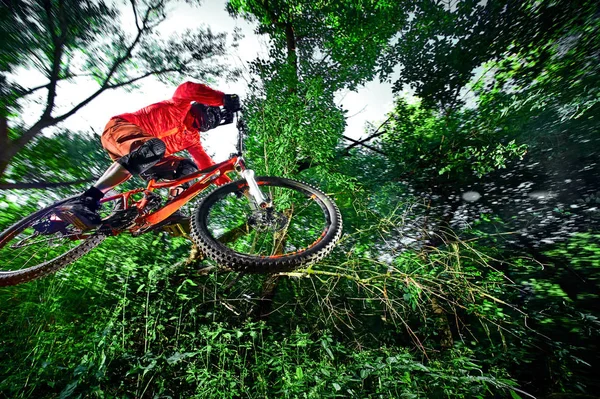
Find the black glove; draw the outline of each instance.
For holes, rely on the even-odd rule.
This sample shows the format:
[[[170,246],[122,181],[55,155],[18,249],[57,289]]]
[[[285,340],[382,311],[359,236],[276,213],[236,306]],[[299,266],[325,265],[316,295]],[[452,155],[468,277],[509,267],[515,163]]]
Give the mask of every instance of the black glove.
[[[207,106],[203,104],[197,103],[193,103],[191,107],[190,111],[194,118],[192,126],[202,132],[205,132],[211,129],[215,128],[220,125],[221,121],[221,109],[218,107],[213,107]]]
[[[200,130],[204,132],[214,128],[218,127],[221,121],[220,108],[210,106],[206,108],[202,125]]]
[[[235,112],[241,110],[240,99],[239,101],[239,96],[235,94],[225,94],[223,98],[224,108],[229,111],[231,112]]]

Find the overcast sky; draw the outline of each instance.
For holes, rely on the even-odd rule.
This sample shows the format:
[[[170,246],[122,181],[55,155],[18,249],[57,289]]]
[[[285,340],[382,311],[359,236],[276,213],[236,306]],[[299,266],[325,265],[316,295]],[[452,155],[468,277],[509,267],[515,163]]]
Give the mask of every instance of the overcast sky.
[[[214,32],[233,32],[235,27],[240,28],[244,36],[237,49],[231,49],[230,62],[245,70],[248,62],[267,51],[266,38],[254,34],[254,26],[246,21],[232,18],[225,10],[225,0],[205,0],[201,7],[196,7],[181,3],[172,7],[167,20],[160,25],[160,32],[165,36],[204,24],[210,26]],[[106,92],[64,122],[61,126],[73,130],[95,131],[100,134],[110,117],[121,113],[135,111],[152,103],[161,101],[171,97],[175,88],[164,85],[152,79],[147,79],[141,82],[141,89],[131,93],[120,90],[112,90]],[[348,112],[346,135],[357,139],[364,134],[364,126],[367,121],[375,123],[382,121],[385,114],[392,109],[392,97],[391,86],[374,81],[354,92],[341,92],[337,94],[338,101]],[[232,125],[208,132],[202,139],[206,150],[217,162],[226,159],[234,150],[236,130]],[[83,99],[97,88],[93,85],[80,84],[76,86],[65,86],[59,94],[58,101],[67,99],[74,103],[79,98]],[[243,97],[246,92],[246,82],[242,79],[236,82],[219,81],[210,86],[227,93],[238,93]],[[128,7],[123,15],[125,27],[129,26],[134,29],[132,13]],[[34,86],[39,78],[32,74],[27,85]],[[33,114],[26,119],[34,118]]]

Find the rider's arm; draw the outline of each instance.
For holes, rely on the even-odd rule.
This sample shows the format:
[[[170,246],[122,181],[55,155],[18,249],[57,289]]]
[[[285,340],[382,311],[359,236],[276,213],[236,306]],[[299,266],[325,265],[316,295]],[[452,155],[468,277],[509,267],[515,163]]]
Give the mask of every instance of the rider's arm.
[[[199,169],[203,169],[207,168],[215,163],[212,159],[204,150],[201,144],[199,143],[187,148],[188,153],[189,152]]]
[[[197,142],[197,144],[187,148],[187,150],[190,154],[194,160],[194,161],[200,170],[204,169],[214,164],[214,161],[208,155],[204,150],[201,144]],[[231,181],[231,179],[225,175],[224,175],[215,180],[216,185],[221,185],[227,183]]]
[[[173,96],[173,100],[184,101],[189,101],[187,102],[195,101],[199,103],[211,106],[220,106],[224,105],[223,101],[224,93],[213,89],[206,85],[192,82],[186,82],[177,87]]]

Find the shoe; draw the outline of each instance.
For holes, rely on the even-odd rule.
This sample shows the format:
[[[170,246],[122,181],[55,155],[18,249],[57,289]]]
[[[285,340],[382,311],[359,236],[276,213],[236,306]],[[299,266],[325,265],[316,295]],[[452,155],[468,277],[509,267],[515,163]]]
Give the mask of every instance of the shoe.
[[[90,197],[81,196],[65,203],[57,208],[57,214],[61,219],[70,223],[82,230],[88,230],[101,224],[101,218],[98,212],[100,205],[98,201]]]

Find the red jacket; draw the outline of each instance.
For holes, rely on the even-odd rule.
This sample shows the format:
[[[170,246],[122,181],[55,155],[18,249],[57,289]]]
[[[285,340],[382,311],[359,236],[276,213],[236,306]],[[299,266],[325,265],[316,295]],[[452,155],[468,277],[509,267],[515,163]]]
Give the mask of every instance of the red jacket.
[[[212,160],[203,149],[201,144],[198,130],[192,127],[193,117],[189,112],[192,101],[211,106],[222,106],[224,93],[212,89],[206,85],[190,82],[186,82],[177,87],[172,98],[143,108],[135,112],[118,115],[113,118],[121,118],[141,128],[147,133],[155,137],[161,138],[166,144],[166,156],[186,149],[190,153],[198,167],[202,169],[214,164]]]

